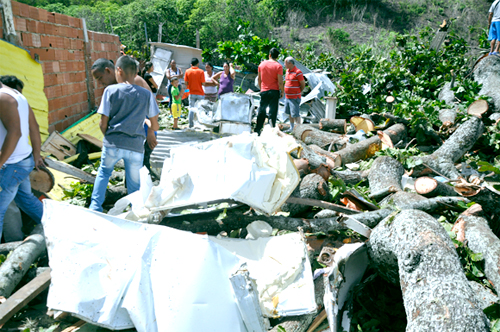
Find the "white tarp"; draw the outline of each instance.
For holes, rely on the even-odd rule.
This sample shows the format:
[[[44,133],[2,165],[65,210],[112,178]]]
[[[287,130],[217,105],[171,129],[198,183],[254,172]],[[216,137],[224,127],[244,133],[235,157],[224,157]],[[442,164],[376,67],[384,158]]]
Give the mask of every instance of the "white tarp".
[[[291,136],[279,137],[277,129],[266,126],[261,135],[245,133],[208,142],[173,149],[169,152],[172,157],[164,161],[161,179],[158,186],[142,186],[143,179],[141,176],[141,194],[134,193],[119,200],[110,214],[119,215],[127,203],[132,202],[132,212],[123,217],[132,220],[145,220],[152,212],[224,199],[233,199],[268,214],[276,212],[291,194],[300,181],[300,176],[289,154],[293,149],[297,148],[297,144]]]
[[[45,199],[43,220],[52,278],[47,303],[48,307],[71,313],[96,325],[118,330],[134,327],[140,332],[172,331],[195,332],[242,332],[246,331],[235,301],[229,277],[243,263],[248,263],[250,273],[262,290],[263,308],[270,308],[269,296],[279,298],[277,312],[287,314],[300,314],[315,311],[313,281],[305,246],[298,233],[253,240],[216,239],[212,237],[181,231],[167,227],[133,222],[55,201]]]

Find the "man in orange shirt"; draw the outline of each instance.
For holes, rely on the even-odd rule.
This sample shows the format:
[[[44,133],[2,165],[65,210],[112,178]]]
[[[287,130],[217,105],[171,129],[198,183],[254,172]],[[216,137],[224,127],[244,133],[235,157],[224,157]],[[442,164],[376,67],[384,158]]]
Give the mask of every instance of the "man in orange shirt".
[[[287,69],[285,79],[285,113],[289,115],[290,121],[290,131],[292,131],[294,127],[295,123],[300,125],[301,121],[299,110],[300,110],[301,94],[305,87],[305,80],[302,71],[295,66],[295,61],[293,57],[287,57],[284,62]]]
[[[275,128],[279,104],[279,100],[283,95],[283,68],[277,61],[280,52],[275,48],[271,48],[269,55],[269,60],[266,60],[261,63],[258,68],[258,84],[261,91],[261,99],[255,131],[260,135],[266,116],[268,105],[269,107],[269,123]]]
[[[196,101],[204,99],[204,92],[203,87],[205,84],[205,78],[204,71],[199,68],[199,60],[196,58],[192,58],[191,63],[191,68],[187,69],[185,73],[184,80],[189,91],[189,128],[192,128],[194,125],[194,113],[192,109],[194,108]]]

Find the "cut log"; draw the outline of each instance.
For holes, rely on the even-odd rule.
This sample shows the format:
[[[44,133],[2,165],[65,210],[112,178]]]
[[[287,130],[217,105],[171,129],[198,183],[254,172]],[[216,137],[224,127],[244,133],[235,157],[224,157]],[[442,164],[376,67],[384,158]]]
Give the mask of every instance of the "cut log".
[[[456,118],[457,114],[457,110],[455,109],[443,109],[439,111],[439,119],[442,123],[443,128],[448,128],[454,125],[455,123]]]
[[[347,123],[345,119],[321,119],[319,122],[319,129],[323,131],[330,131],[335,133],[344,134],[347,132]]]
[[[300,140],[295,141],[300,145],[299,149],[292,152],[291,154],[293,158],[299,159],[303,158],[307,159],[309,164],[310,170],[318,168],[323,165],[324,166],[329,166],[326,158],[316,153],[308,146]]]
[[[418,194],[400,191],[383,200],[380,204],[381,207],[404,209],[417,209],[429,213],[441,210],[442,209],[451,209],[460,211],[461,209],[458,205],[460,202],[465,203],[470,203],[468,199],[461,197],[436,197],[428,199]]]
[[[371,228],[373,228],[382,220],[388,216],[392,213],[392,209],[379,209],[381,210],[372,211],[359,214],[355,215],[354,218],[358,221]]]
[[[23,244],[23,241],[14,241],[16,242],[12,242],[4,243],[0,244],[0,254],[2,254],[6,256],[12,251],[19,247],[19,246]]]
[[[430,155],[422,157],[416,157],[416,161],[427,165],[438,172],[451,179],[457,179],[460,175],[455,167],[454,163],[458,161],[468,150],[470,150],[484,130],[484,126],[481,120],[477,117],[472,117],[462,124],[444,143],[440,148]]]
[[[342,149],[346,144],[345,138],[338,134],[330,133],[314,128],[306,124],[301,124],[295,126],[293,130],[293,134],[295,138],[302,141],[306,144],[309,145],[313,144],[318,146],[323,149],[335,151]],[[330,145],[332,148],[330,149]]]
[[[426,197],[447,196],[459,196],[459,194],[454,190],[453,186],[440,182],[433,178],[429,177],[419,177],[415,182],[414,186],[417,193],[421,195]]]
[[[381,222],[374,229],[368,242],[369,254],[372,262],[382,276],[391,282],[400,284],[408,323],[405,332],[436,331],[451,331],[456,332],[489,331],[489,322],[478,303],[461,266],[460,259],[450,238],[445,230],[436,219],[421,211],[413,210],[404,210],[395,216],[391,216]]]
[[[394,159],[386,156],[382,156],[377,158],[372,165],[370,172],[368,176],[370,191],[374,193],[380,192],[389,188],[392,187],[397,190],[402,190],[401,181],[403,175],[405,171],[401,163]]]
[[[481,205],[483,210],[487,214],[490,221],[490,225],[494,230],[495,232],[500,231],[500,196],[495,193],[487,188],[482,188],[477,194],[468,198],[473,201]]]
[[[332,210],[337,212],[342,213],[349,215],[354,214],[358,214],[361,212],[356,210],[332,203],[314,199],[303,198],[297,197],[291,197],[287,199],[287,203],[294,204],[301,204],[313,207],[319,207]]]
[[[340,157],[341,163],[344,167],[346,164],[353,163],[359,160],[366,159],[373,156],[376,152],[380,150],[381,146],[381,138],[377,135],[365,140],[349,146],[335,153],[334,154]],[[406,127],[401,124],[396,124],[387,129],[382,132],[388,136],[394,144],[395,143],[399,142],[402,138],[406,136]]]
[[[490,115],[489,118],[491,121],[495,123],[499,121],[500,119],[500,113],[494,113]]]
[[[389,103],[393,103],[395,100],[395,98],[391,95],[390,95],[386,97],[386,102]]]
[[[390,186],[388,187],[383,189],[375,192],[370,193],[369,198],[378,201],[388,196],[401,190],[401,189],[395,186]]]
[[[343,171],[332,170],[332,175],[342,180],[345,184],[354,185],[358,184],[367,180],[369,172],[370,171],[352,171],[348,169]]]
[[[312,151],[321,156],[325,157],[328,165],[331,169],[337,168],[337,167],[341,166],[341,162],[339,157],[334,154],[323,149],[316,145],[309,145],[309,147]]]
[[[51,278],[49,269],[43,273],[32,280],[7,299],[8,300],[0,305],[0,328],[21,309],[44,290],[49,287]]]
[[[41,166],[39,170],[35,169],[30,173],[30,182],[32,189],[42,193],[47,193],[51,191],[55,183],[55,180],[53,175],[48,169]]]
[[[473,252],[482,254],[484,261],[484,272],[486,276],[495,289],[498,295],[500,292],[500,240],[493,232],[484,218],[467,213],[470,209],[460,215],[452,229],[456,232],[463,232],[467,245]]]
[[[291,126],[290,124],[286,123],[282,123],[278,124],[278,129],[279,127],[280,131],[285,131],[290,130]],[[307,125],[317,129],[319,129],[319,124],[317,123],[307,123]]]
[[[310,169],[309,171],[310,165],[309,167],[309,162],[306,158],[303,158],[299,159],[294,159],[293,161],[295,166],[299,173],[301,178],[308,174],[310,174]]]
[[[486,100],[476,100],[468,107],[467,112],[469,115],[473,115],[478,117],[481,118],[483,114],[487,113],[489,108]]]
[[[351,117],[350,122],[355,128],[356,132],[360,130],[362,130],[366,133],[370,132],[375,130],[375,126],[372,120],[368,118],[366,118],[359,116],[355,116]]]
[[[291,196],[292,197],[320,200],[325,201],[329,200],[330,196],[328,184],[323,177],[317,174],[309,174],[304,177],[299,185],[294,191]],[[309,209],[311,207],[307,205],[285,203],[280,209],[285,212],[289,212],[291,217],[296,215]]]
[[[15,249],[7,259],[0,267],[0,295],[8,298],[19,283],[30,267],[39,257],[44,251],[46,247],[45,244],[45,239],[43,233],[43,229],[41,225],[38,225],[28,238],[25,239],[22,245]]]

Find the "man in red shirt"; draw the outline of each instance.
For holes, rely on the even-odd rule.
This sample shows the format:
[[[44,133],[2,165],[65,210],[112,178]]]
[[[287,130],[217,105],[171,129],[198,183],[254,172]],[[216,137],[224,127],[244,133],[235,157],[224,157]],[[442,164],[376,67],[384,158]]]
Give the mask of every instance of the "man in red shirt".
[[[191,68],[187,69],[185,73],[184,80],[189,91],[189,128],[192,128],[194,125],[194,113],[192,109],[195,107],[195,103],[199,100],[204,100],[204,92],[203,87],[205,84],[205,75],[203,70],[199,68],[199,60],[196,58],[192,58],[191,63]]]
[[[285,81],[285,113],[289,115],[290,119],[290,131],[292,131],[294,127],[295,123],[300,124],[301,122],[299,110],[300,107],[301,95],[302,92],[305,87],[305,82],[303,74],[300,69],[295,66],[295,61],[293,57],[287,57],[285,60],[285,68],[287,68],[286,72]]]
[[[278,112],[279,100],[283,95],[283,68],[277,61],[280,52],[275,48],[271,48],[269,55],[269,60],[266,60],[261,63],[258,68],[258,84],[261,91],[261,98],[255,131],[260,135],[266,116],[267,107],[269,106],[269,123],[275,128],[277,114]]]

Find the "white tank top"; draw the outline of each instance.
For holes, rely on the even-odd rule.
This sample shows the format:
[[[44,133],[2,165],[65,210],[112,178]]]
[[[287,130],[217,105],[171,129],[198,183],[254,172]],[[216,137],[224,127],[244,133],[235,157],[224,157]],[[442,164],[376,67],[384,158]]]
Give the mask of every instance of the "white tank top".
[[[14,151],[5,164],[13,164],[18,162],[24,159],[30,155],[32,151],[32,148],[29,143],[29,105],[27,100],[22,94],[15,90],[8,88],[4,87],[0,89],[0,93],[4,93],[10,95],[17,101],[21,127],[21,133],[22,135]],[[5,140],[6,134],[7,136],[7,131],[3,123],[0,120],[0,146],[2,146]]]

